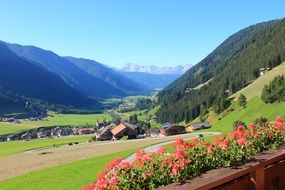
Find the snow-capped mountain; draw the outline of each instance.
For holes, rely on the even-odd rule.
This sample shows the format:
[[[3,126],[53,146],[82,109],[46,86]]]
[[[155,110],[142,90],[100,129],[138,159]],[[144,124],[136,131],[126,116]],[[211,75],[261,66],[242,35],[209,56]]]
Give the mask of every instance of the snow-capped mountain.
[[[140,72],[154,74],[182,74],[186,72],[186,71],[192,66],[188,64],[186,65],[179,65],[171,67],[169,66],[160,66],[162,67],[151,65],[139,65],[131,63],[129,63],[127,64],[121,68],[121,71],[126,72]]]

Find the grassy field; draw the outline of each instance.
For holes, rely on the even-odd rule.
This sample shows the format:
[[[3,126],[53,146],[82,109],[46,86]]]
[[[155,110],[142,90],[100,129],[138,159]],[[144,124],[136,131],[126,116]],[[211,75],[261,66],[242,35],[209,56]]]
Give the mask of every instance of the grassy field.
[[[269,84],[269,82],[273,80],[274,77],[285,74],[285,63],[284,63],[273,69],[267,73],[261,76],[257,79],[251,84],[239,91],[230,97],[234,97],[238,98],[241,93],[245,95],[248,98],[246,99],[251,99],[252,97],[257,96],[261,97],[262,90],[265,84]]]
[[[110,115],[106,113],[102,114],[54,114],[54,117],[50,117],[47,121],[23,121],[22,123],[18,124],[7,124],[9,123],[0,122],[0,135],[29,129],[34,128],[46,126],[62,126],[66,125],[79,126],[83,126],[88,124],[93,125],[95,125],[98,117],[99,121],[101,121],[104,119],[108,120],[107,121],[111,119]]]
[[[112,160],[117,157],[126,157],[136,151],[136,149],[130,149],[130,150],[114,153],[102,156],[84,160],[82,160],[67,164],[35,172],[31,173],[4,181],[0,181],[0,190],[10,190],[14,189],[29,190],[76,190],[81,189],[84,184],[88,184],[94,181],[98,173],[104,168],[106,164]]]
[[[88,141],[91,137],[90,135],[86,135],[82,136],[74,136],[57,138],[57,137],[53,139],[39,139],[28,141],[12,141],[0,143],[0,156],[5,156],[34,149],[45,148],[63,145],[67,144],[71,142],[84,142]]]
[[[155,115],[157,111],[160,107],[160,105],[157,106],[149,110],[145,109],[146,110],[141,110],[128,112],[122,113],[116,113],[116,114],[120,115],[123,119],[128,120],[130,115],[138,114],[136,115],[138,115],[138,119],[142,121],[144,121],[150,117],[151,116],[155,116]],[[162,124],[157,123],[156,121],[152,121],[151,124],[152,127],[158,127]]]
[[[234,111],[231,112],[227,115],[223,117],[217,122],[213,123],[213,127],[209,129],[207,129],[207,131],[230,132],[235,121],[240,120],[248,124],[252,123],[254,120],[262,116],[267,118],[270,120],[274,120],[276,116],[280,115],[281,116],[285,117],[285,104],[284,102],[282,103],[266,104],[258,97],[253,97],[248,103],[246,108],[244,109],[239,106],[238,106],[236,102],[234,102]]]

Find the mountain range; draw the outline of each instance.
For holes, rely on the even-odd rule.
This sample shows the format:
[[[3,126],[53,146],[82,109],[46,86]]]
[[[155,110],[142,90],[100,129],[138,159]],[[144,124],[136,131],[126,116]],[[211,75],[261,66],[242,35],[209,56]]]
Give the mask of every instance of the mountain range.
[[[181,75],[187,71],[191,66],[190,64],[186,65],[169,66],[164,66],[146,65],[141,65],[130,63],[129,63],[125,65],[120,69],[123,72],[139,72],[153,74],[170,74]]]
[[[161,91],[158,96],[161,106],[157,113],[157,121],[162,122],[168,121],[175,122],[179,122],[184,121],[188,122],[194,119],[207,109],[212,108],[218,112],[222,112],[227,107],[228,103],[227,97],[243,88],[259,77],[261,68],[267,68],[271,69],[282,63],[285,59],[285,19],[279,19],[250,26],[234,34],[227,39],[211,53],[176,80]]]
[[[162,88],[176,79],[179,75],[174,74],[166,75],[141,73],[123,72],[115,70],[93,60],[81,58],[69,57],[62,57],[51,51],[42,49],[34,46],[27,46],[0,41],[0,102],[3,109],[4,103],[12,105],[11,100],[6,98],[9,96],[17,97],[18,101],[13,102],[14,107],[19,107],[19,110],[25,110],[25,103],[28,99],[42,100],[51,104],[88,108],[93,108],[98,106],[99,99],[103,99],[117,97],[122,97],[130,95],[143,94],[147,94],[156,88]]]

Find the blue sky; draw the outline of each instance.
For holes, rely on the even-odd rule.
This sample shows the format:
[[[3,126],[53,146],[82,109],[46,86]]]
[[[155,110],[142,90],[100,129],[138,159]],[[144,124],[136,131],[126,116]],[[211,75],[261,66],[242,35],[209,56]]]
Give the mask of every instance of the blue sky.
[[[234,1],[226,0],[112,0],[0,0],[0,40],[27,45],[32,45],[51,50],[60,55],[90,58],[111,66],[119,67],[127,63],[133,63],[143,65],[149,65],[170,66],[180,64],[195,64],[216,48],[222,42],[232,34],[245,27],[260,22],[285,17],[284,9],[285,5],[285,0],[238,0]]]

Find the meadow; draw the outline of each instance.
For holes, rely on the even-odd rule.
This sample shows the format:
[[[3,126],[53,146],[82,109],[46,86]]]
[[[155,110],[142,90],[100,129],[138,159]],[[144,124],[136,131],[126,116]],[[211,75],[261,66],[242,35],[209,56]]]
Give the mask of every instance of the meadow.
[[[95,181],[97,175],[105,166],[109,162],[118,157],[126,157],[136,151],[136,149],[129,149],[131,150],[122,151],[106,155],[83,160],[76,161],[71,163],[58,166],[34,172],[3,181],[0,181],[1,190],[10,190],[14,189],[29,190],[66,190],[77,190],[82,188],[83,184],[88,184]]]
[[[232,130],[233,126],[233,123],[238,120],[242,121],[246,124],[248,124],[253,123],[255,119],[257,119],[261,117],[264,117],[270,120],[274,120],[277,116],[281,116],[285,117],[285,103],[283,102],[281,103],[265,104],[259,97],[255,96],[248,101],[246,108],[243,108],[238,105],[237,102],[233,102],[233,111],[228,113],[229,114],[221,113],[225,115],[219,120],[217,119],[218,118],[214,119],[219,121],[213,123],[213,125],[210,129],[204,130],[202,131],[209,131],[224,132],[228,133]]]
[[[90,139],[92,135],[86,135],[82,136],[71,136],[58,138],[58,137],[46,139],[37,139],[29,141],[11,141],[0,143],[0,157],[22,152],[30,150],[38,149],[43,148],[51,148],[60,146],[65,145],[69,143],[79,142],[86,142]]]
[[[37,121],[23,121],[19,124],[0,122],[0,135],[14,132],[21,131],[33,128],[51,126],[63,126],[67,125],[76,126],[95,125],[97,118],[102,123],[103,119],[107,120],[107,121],[111,119],[110,115],[106,113],[98,114],[60,114],[52,113],[52,117],[47,118],[47,120]]]

